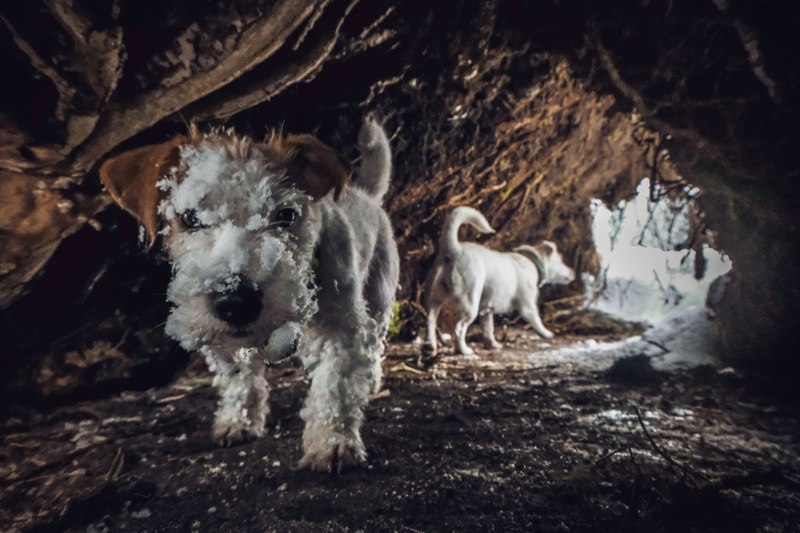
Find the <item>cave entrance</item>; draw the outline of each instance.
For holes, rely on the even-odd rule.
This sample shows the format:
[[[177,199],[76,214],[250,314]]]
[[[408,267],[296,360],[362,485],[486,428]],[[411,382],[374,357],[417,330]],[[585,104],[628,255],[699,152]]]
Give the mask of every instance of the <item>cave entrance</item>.
[[[641,337],[644,343],[638,342],[628,352],[642,350],[663,366],[715,364],[713,308],[722,291],[732,264],[727,255],[715,248],[714,233],[705,226],[703,213],[698,203],[701,190],[689,185],[665,186],[646,177],[639,184],[633,197],[609,207],[598,198],[591,201],[593,239],[602,263],[597,277],[584,272],[584,307],[601,311],[620,319],[645,323],[648,328]]]

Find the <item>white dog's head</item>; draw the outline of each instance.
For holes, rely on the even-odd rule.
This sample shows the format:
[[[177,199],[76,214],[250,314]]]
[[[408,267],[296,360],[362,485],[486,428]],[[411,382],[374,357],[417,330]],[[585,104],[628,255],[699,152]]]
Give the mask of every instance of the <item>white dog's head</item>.
[[[566,285],[575,280],[575,271],[563,263],[563,259],[554,242],[545,240],[535,246],[523,245],[519,246],[516,250],[521,250],[535,253],[542,262],[544,269],[544,279],[541,283],[548,283]]]
[[[208,348],[218,351],[264,346],[275,329],[288,322],[306,323],[316,311],[313,261],[320,228],[318,201],[332,191],[339,196],[351,176],[349,163],[339,154],[310,135],[273,136],[263,145],[225,130],[200,135],[194,128],[189,136],[127,152],[105,162],[99,171],[103,182],[117,202],[139,219],[146,229],[151,245],[160,232],[173,266],[173,276],[168,289],[168,298],[174,307],[167,321],[166,332],[189,350]]]

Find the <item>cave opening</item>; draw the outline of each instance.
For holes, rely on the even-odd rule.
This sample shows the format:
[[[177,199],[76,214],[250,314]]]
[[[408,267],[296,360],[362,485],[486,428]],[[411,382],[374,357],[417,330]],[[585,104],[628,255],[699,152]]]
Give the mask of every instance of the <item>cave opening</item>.
[[[609,209],[601,200],[592,200],[593,239],[601,258],[598,276],[584,273],[584,304],[587,308],[600,310],[620,319],[645,322],[649,327],[643,334],[670,364],[723,364],[718,355],[713,325],[714,309],[723,297],[728,278],[732,275],[732,264],[727,255],[714,248],[715,240],[713,230],[703,226],[703,215],[697,200],[702,191],[686,184],[668,193],[664,187],[645,178],[638,186],[634,198],[621,201]]]

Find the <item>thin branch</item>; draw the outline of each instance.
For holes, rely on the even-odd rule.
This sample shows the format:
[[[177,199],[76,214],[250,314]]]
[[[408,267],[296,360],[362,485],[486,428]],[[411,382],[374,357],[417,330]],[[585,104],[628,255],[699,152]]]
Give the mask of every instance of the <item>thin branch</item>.
[[[301,34],[292,47],[292,51],[297,51],[300,47],[306,38],[313,29],[329,4],[331,0],[323,0],[316,8],[313,14],[309,18]],[[350,8],[352,8],[353,4],[357,2],[358,1],[351,3]]]
[[[708,480],[707,477],[699,473],[693,472],[683,465],[677,462],[662,449],[656,442],[647,429],[640,411],[637,406],[634,406],[634,410],[636,414],[639,424],[648,440],[655,451],[672,466],[682,471],[686,476],[691,478],[698,477]]]

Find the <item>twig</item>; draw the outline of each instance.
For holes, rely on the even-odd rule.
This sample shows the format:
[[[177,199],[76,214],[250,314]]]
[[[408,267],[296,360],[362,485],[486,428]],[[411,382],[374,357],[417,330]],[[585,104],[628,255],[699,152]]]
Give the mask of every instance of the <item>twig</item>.
[[[106,481],[114,481],[118,476],[122,470],[124,463],[124,455],[123,448],[119,447],[116,452],[109,469],[105,476]]]
[[[171,403],[171,402],[179,400],[184,398],[188,395],[184,394],[180,394],[176,395],[168,396],[157,399],[154,403],[159,404]]]
[[[402,370],[406,370],[406,371],[420,375],[426,375],[427,373],[423,371],[414,368],[410,366],[405,363],[401,363],[399,366],[394,368],[398,368],[398,367]]]
[[[692,477],[700,477],[708,481],[707,477],[701,474],[692,471],[683,465],[677,462],[662,449],[656,442],[647,429],[642,416],[637,406],[633,407],[640,425],[644,433],[654,450],[673,467],[677,468],[683,472],[685,476]]]
[[[642,340],[643,340],[648,343],[655,346],[663,351],[663,353],[670,353],[668,352],[672,351],[662,344],[657,342],[643,337]]]
[[[613,450],[608,452],[602,456],[594,462],[594,467],[604,462],[614,455],[623,451],[627,448],[630,449],[630,446],[627,444],[625,444]]]
[[[577,295],[572,295],[552,300],[548,300],[546,303],[549,305],[554,305],[562,303],[566,303],[576,301],[580,301],[584,298],[582,294],[575,294]]]
[[[378,392],[374,394],[369,398],[373,400],[390,397],[392,392],[388,389],[383,389]]]

